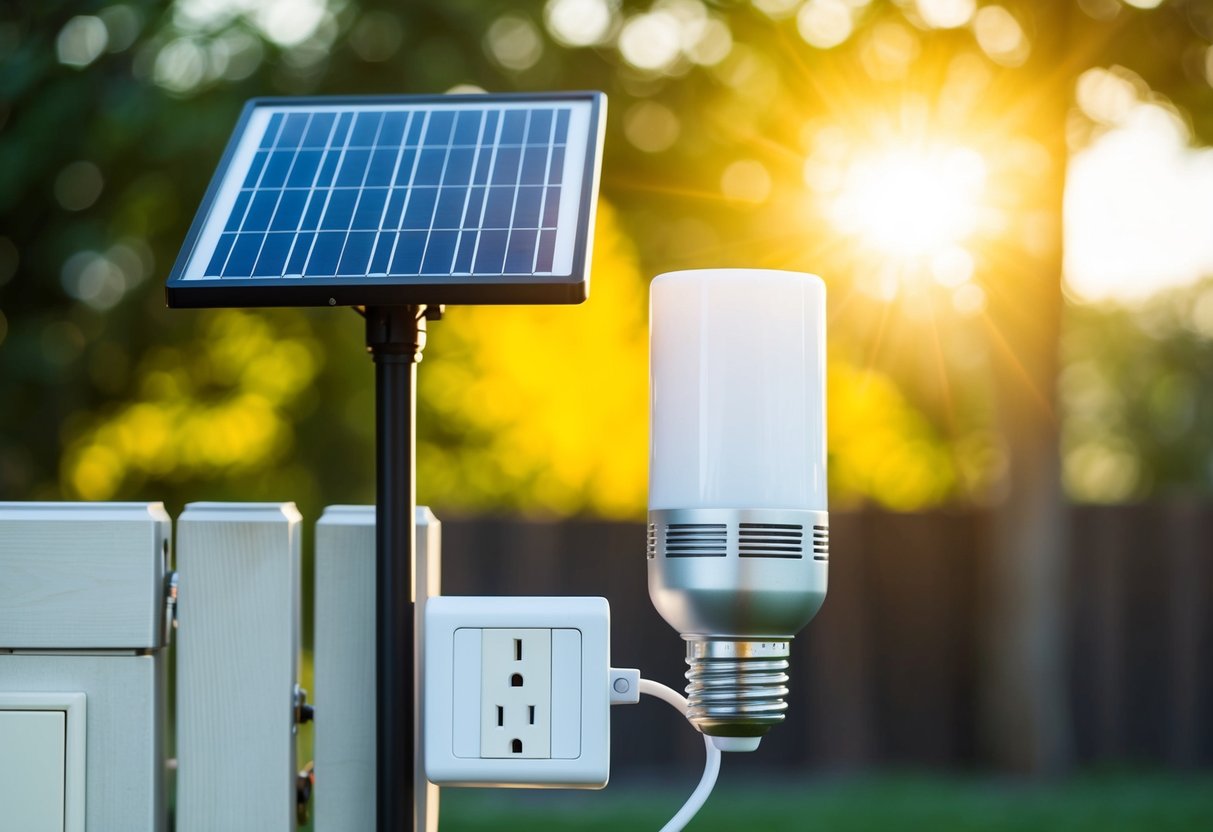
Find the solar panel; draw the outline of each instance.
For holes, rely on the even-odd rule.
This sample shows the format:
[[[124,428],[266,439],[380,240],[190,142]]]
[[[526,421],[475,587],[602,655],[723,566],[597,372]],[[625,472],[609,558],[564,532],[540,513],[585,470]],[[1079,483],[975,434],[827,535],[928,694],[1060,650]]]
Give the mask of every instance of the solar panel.
[[[602,144],[604,97],[599,93],[253,99],[246,106],[165,288],[170,307],[507,303],[579,303],[588,295],[587,265]]]

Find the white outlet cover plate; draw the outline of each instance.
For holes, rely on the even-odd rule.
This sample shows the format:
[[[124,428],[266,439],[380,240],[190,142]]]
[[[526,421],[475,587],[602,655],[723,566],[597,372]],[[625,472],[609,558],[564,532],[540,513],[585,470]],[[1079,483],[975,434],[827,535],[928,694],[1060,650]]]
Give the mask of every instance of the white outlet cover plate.
[[[425,637],[426,673],[425,769],[428,780],[442,786],[599,789],[606,785],[609,777],[610,676],[609,671],[609,605],[605,599],[594,597],[477,597],[441,596],[427,602]],[[492,629],[547,629],[580,634],[579,668],[553,668],[551,758],[488,758],[479,756],[482,697],[480,678],[468,678],[469,667],[479,671],[482,665],[481,655],[466,655],[480,645],[481,638],[468,638],[475,631]],[[553,661],[570,652],[554,649]]]

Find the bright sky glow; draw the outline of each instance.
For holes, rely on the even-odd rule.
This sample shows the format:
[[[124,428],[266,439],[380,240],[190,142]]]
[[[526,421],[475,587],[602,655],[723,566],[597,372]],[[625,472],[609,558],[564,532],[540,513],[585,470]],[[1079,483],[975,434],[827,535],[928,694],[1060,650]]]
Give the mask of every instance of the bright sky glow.
[[[987,166],[979,153],[967,147],[915,148],[893,149],[857,159],[850,164],[836,196],[829,206],[829,214],[839,230],[858,237],[888,256],[910,259],[933,256],[950,249],[970,236],[976,229]]]
[[[1072,158],[1068,174],[1065,210],[1066,283],[1071,294],[1079,300],[1139,300],[1163,289],[1188,284],[1213,273],[1213,149],[1191,149],[1187,129],[1172,112],[1155,104],[1135,104],[1118,124]]]

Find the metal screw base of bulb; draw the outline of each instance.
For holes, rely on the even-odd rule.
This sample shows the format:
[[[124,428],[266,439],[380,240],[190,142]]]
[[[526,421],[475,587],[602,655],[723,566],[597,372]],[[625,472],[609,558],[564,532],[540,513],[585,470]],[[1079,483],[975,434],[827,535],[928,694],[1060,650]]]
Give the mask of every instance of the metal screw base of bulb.
[[[716,639],[687,639],[688,719],[704,734],[725,737],[761,737],[773,726],[783,721],[787,707],[789,642],[785,641],[743,641]]]

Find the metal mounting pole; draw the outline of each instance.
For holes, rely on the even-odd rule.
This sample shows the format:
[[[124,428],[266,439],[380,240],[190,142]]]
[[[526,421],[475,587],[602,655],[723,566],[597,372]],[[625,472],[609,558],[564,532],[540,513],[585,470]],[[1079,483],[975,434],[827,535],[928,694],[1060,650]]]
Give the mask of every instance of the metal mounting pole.
[[[375,363],[376,383],[377,490],[376,499],[376,612],[377,776],[376,780],[377,826],[378,832],[414,832],[414,709],[414,623],[410,591],[416,561],[415,528],[415,457],[416,365],[421,359],[426,337],[425,306],[372,307],[366,310],[366,345]]]

